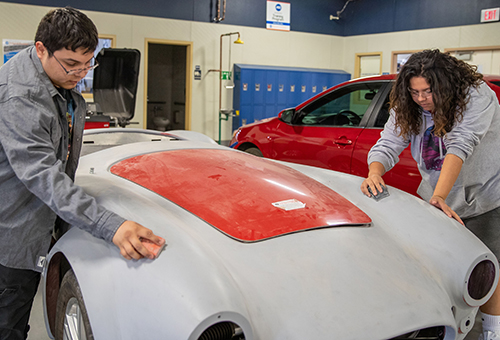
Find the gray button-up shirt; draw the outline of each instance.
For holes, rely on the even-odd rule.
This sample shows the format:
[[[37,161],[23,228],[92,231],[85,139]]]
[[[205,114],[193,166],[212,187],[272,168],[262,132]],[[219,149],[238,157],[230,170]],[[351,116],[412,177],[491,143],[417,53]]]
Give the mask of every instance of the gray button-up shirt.
[[[68,128],[66,116],[67,103],[48,78],[33,46],[20,52],[8,62],[0,68],[0,264],[12,268],[42,270],[42,259],[47,253],[55,220],[57,215],[70,224],[82,228],[95,236],[111,242],[115,232],[125,219],[99,206],[94,199],[73,183],[73,177],[78,164],[85,117],[85,101],[78,92],[72,91],[75,113],[71,156],[67,160],[68,148]]]

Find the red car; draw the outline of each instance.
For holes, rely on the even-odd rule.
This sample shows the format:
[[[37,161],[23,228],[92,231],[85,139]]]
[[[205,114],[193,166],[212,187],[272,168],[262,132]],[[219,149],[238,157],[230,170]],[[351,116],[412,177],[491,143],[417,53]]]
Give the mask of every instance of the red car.
[[[286,109],[280,112],[278,116],[243,126],[236,130],[230,144],[232,148],[273,159],[321,167],[364,177],[368,175],[367,155],[370,149],[376,143],[389,116],[389,94],[396,75],[384,75],[357,79],[342,83],[319,94],[294,108]],[[399,163],[384,176],[385,183],[415,195],[421,178],[409,148],[401,153]],[[500,76],[484,76],[485,80],[500,99]]]

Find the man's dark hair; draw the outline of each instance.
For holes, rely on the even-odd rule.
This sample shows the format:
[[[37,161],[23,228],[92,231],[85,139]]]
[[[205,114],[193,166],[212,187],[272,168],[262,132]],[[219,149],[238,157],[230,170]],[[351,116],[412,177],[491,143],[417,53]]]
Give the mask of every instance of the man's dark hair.
[[[35,42],[40,41],[48,49],[50,57],[56,51],[65,48],[69,50],[75,51],[80,48],[85,49],[85,53],[94,51],[98,44],[98,32],[93,22],[83,13],[71,7],[66,7],[49,11],[42,19],[38,27],[35,37]]]
[[[426,50],[413,54],[403,66],[392,89],[390,97],[391,107],[395,109],[396,127],[400,129],[401,135],[408,139],[411,134],[418,134],[422,125],[421,108],[412,98],[409,92],[410,80],[414,77],[421,77],[425,78],[431,89],[435,110],[432,114],[435,125],[433,132],[438,136],[442,136],[451,131],[455,124],[463,119],[463,115],[470,98],[469,90],[473,87],[478,87],[482,80],[482,75],[477,72],[477,67],[466,63],[446,53],[443,53],[437,50]]]

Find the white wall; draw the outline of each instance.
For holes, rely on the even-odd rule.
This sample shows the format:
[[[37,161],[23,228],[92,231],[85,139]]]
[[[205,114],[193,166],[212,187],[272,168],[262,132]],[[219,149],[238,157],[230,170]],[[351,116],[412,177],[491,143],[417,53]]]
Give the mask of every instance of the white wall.
[[[354,74],[355,53],[379,52],[383,52],[383,57],[382,72],[390,72],[391,64],[391,54],[393,51],[410,50],[419,50],[431,48],[437,48],[443,51],[447,48],[480,47],[481,46],[500,46],[500,23],[489,23],[487,24],[473,25],[421,30],[356,36],[346,38],[343,51],[345,63],[342,68],[349,73]]]
[[[218,80],[217,73],[208,73],[209,69],[219,69],[219,43],[221,34],[232,32],[240,32],[244,45],[232,44],[231,49],[231,63],[254,64],[282,66],[339,69],[354,74],[355,53],[383,52],[383,72],[389,72],[391,52],[397,50],[414,50],[428,48],[468,47],[500,45],[500,23],[424,30],[344,37],[296,32],[282,32],[250,27],[236,26],[137,16],[85,11],[97,26],[99,33],[116,35],[116,47],[137,48],[144,58],[145,38],[186,41],[193,42],[193,65],[200,65],[202,70],[202,80],[193,80],[191,130],[201,132],[215,139],[218,139]],[[50,8],[44,7],[0,2],[0,31],[2,39],[17,39],[28,40],[33,39],[39,21]],[[134,120],[140,124],[132,127],[143,126],[144,94],[144,59],[142,59],[139,80],[136,109]],[[228,45],[236,36],[223,39],[223,69],[227,68]],[[231,108],[232,91],[223,89],[223,108]],[[229,124],[223,121],[222,132],[222,140],[230,139],[231,133]]]

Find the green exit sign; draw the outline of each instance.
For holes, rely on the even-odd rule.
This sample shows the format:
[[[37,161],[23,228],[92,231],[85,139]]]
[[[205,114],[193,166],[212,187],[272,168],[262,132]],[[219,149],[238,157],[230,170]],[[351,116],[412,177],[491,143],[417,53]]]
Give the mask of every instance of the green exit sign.
[[[231,80],[232,72],[230,71],[222,71],[221,74],[221,79],[224,80]]]

